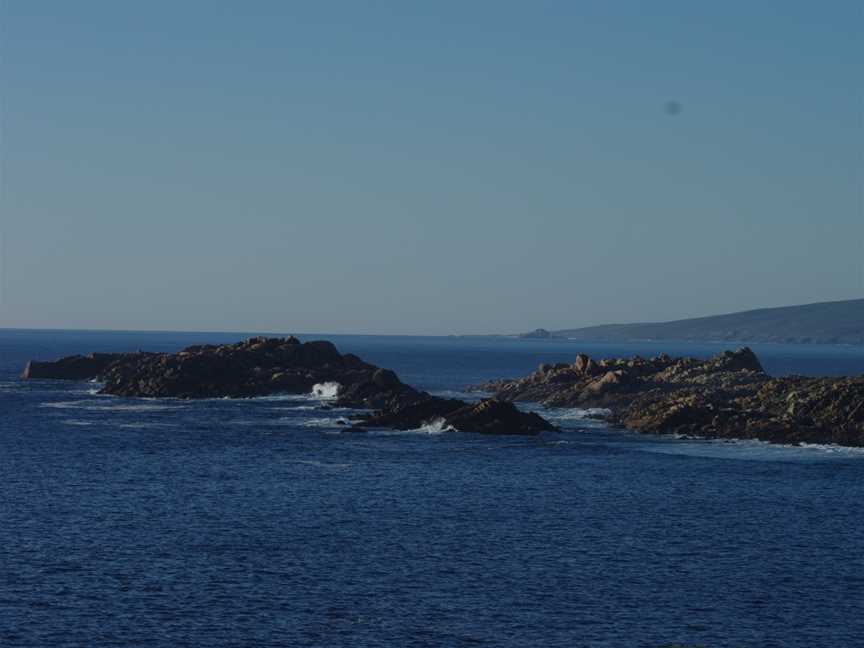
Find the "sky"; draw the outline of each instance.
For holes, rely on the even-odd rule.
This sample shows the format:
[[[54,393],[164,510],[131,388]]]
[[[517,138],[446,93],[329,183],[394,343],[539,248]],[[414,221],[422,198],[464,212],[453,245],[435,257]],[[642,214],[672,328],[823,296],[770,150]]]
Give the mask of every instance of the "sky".
[[[617,322],[670,320],[746,309],[864,297],[864,117],[864,6],[860,2],[524,1],[347,2],[219,1],[0,0],[0,327],[421,334],[507,333]]]

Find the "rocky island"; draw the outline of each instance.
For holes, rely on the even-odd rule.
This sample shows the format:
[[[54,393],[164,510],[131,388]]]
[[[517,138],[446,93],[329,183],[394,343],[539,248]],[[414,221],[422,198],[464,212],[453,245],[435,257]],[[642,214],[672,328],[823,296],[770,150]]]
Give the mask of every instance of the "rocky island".
[[[373,365],[352,354],[343,354],[329,341],[301,342],[293,336],[287,338],[257,337],[235,344],[190,346],[176,353],[94,353],[86,356],[76,355],[49,362],[29,361],[22,375],[24,379],[98,380],[103,383],[100,393],[129,397],[199,398],[250,397],[277,394],[302,394],[312,392],[316,385],[332,383],[338,384],[336,406],[373,410],[353,417],[356,427],[378,426],[399,429],[413,429],[438,419],[451,430],[492,434],[535,434],[556,428],[539,415],[520,411],[513,403],[492,398],[475,403],[437,397],[404,384],[394,372]]]
[[[595,408],[608,422],[641,432],[715,438],[747,438],[779,443],[828,443],[864,447],[864,377],[826,378],[796,376],[772,377],[765,373],[756,355],[748,348],[726,351],[710,359],[672,358],[665,354],[652,358],[594,359],[579,353],[572,363],[544,364],[525,378],[493,381],[473,388],[493,396],[475,403],[434,396],[402,382],[394,372],[366,362],[352,354],[343,354],[329,341],[300,342],[297,338],[258,337],[234,344],[190,346],[176,353],[98,353],[66,357],[52,362],[30,361],[21,376],[26,379],[100,380],[101,393],[127,397],[216,398],[310,393],[320,384],[337,384],[335,405],[364,411],[352,417],[355,428],[378,427],[413,429],[437,420],[451,430],[495,434],[535,434],[556,428],[537,414],[520,411],[514,402],[539,403],[547,407]]]
[[[613,423],[636,431],[660,434],[676,434],[708,438],[736,438],[757,439],[775,443],[829,443],[850,446],[864,446],[864,376],[836,378],[791,376],[774,378],[766,374],[755,354],[747,347],[732,351],[727,351],[707,360],[692,358],[672,358],[665,354],[649,359],[639,357],[595,360],[584,354],[577,355],[573,363],[545,364],[526,378],[495,381],[477,386],[478,390],[490,392],[499,400],[537,402],[549,407],[602,408],[606,413],[601,416]]]

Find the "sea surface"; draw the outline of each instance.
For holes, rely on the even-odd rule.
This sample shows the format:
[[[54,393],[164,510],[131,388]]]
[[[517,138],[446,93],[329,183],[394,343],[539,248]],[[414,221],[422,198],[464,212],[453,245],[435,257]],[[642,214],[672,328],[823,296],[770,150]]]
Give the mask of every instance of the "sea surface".
[[[97,395],[95,384],[18,380],[25,361],[93,351],[174,350],[193,343],[237,341],[243,334],[99,332],[1,330],[0,335],[0,646],[41,648],[75,646],[572,647],[653,647],[670,646],[811,648],[864,646],[864,451],[831,447],[780,447],[752,442],[709,442],[653,437],[607,428],[574,409],[545,413],[564,428],[532,439],[443,433],[434,426],[408,432],[351,433],[337,423],[347,412],[326,408],[328,399],[309,396],[196,401],[129,399]],[[708,356],[729,345],[656,343],[609,344],[540,340],[315,335],[300,339],[331,338],[341,350],[397,371],[406,382],[435,392],[457,394],[469,383],[526,374],[542,362],[571,361],[579,350],[595,356],[668,353]],[[769,373],[864,374],[864,347],[753,345]]]

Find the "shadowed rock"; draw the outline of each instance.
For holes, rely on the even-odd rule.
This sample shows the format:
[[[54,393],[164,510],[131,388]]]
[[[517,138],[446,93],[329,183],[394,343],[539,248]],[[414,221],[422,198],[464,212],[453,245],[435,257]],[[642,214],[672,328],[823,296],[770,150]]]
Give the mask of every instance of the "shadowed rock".
[[[611,410],[610,421],[644,433],[679,434],[712,438],[752,438],[778,443],[832,443],[855,446],[864,446],[864,378],[807,378],[792,376],[773,379],[765,373],[756,355],[748,347],[734,351],[726,351],[710,359],[674,358],[664,355],[649,359],[638,357],[595,361],[580,353],[572,365],[543,365],[536,372],[522,379],[493,381],[477,387],[505,400],[538,402],[551,407],[607,408]]]
[[[494,399],[486,399],[478,403],[468,404],[460,400],[428,397],[418,401],[363,417],[358,418],[364,426],[381,427],[388,427],[402,430],[419,428],[424,425],[441,420],[458,431],[491,434],[520,435],[536,435],[543,431],[553,431],[557,429],[537,414],[520,411],[511,403]]]
[[[75,380],[86,380],[99,376],[112,364],[124,356],[123,354],[103,353],[94,353],[87,356],[76,355],[67,357],[54,362],[46,362],[32,361],[28,362],[22,374],[22,379],[52,379]]]
[[[351,354],[341,354],[332,343],[325,341],[301,342],[294,337],[282,338],[255,337],[235,344],[190,346],[177,353],[94,354],[90,356],[72,356],[52,362],[29,362],[23,378],[49,378],[79,380],[98,379],[104,383],[100,393],[133,397],[213,398],[224,397],[249,397],[283,393],[308,394],[318,384],[337,383],[336,404],[343,407],[377,410],[376,414],[364,417],[366,424],[409,429],[441,418],[456,430],[506,434],[533,434],[554,428],[539,416],[521,412],[509,403],[494,401],[472,405],[463,401],[437,398],[403,383],[394,372],[370,364]]]

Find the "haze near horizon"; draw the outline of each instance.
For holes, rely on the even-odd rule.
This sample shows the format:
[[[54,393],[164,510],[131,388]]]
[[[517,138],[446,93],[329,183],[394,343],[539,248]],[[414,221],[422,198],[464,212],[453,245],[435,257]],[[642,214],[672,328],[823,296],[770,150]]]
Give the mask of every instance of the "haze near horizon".
[[[651,3],[431,3],[422,8],[393,2],[298,5],[276,2],[35,3],[9,0],[0,3],[0,291],[0,327],[17,327],[380,333],[500,333],[624,322],[665,321],[761,308],[863,297],[864,230],[861,199],[863,10],[859,3]]]

